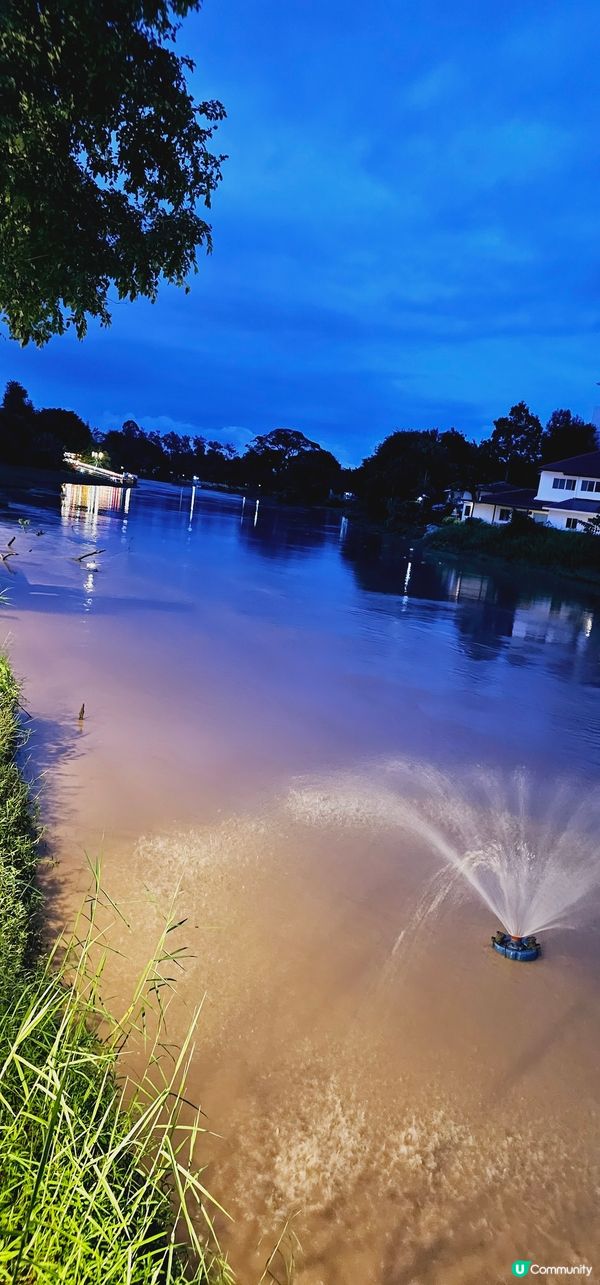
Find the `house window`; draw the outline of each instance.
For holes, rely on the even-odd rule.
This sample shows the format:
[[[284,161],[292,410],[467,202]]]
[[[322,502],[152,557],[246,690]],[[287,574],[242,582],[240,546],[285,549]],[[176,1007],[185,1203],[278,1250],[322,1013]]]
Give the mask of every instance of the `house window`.
[[[565,525],[567,529],[573,530],[577,528],[579,524],[579,520],[571,517],[567,517]]]
[[[589,492],[600,492],[600,481],[589,479],[582,479],[581,484],[581,490]]]
[[[472,504],[465,504],[463,508],[463,518],[466,519],[471,517],[473,508]]]
[[[500,508],[498,515],[499,522],[506,522],[510,520],[511,514],[511,510],[508,508]]]
[[[573,478],[555,477],[552,484],[554,489],[565,489],[571,491],[575,489],[577,479]]]

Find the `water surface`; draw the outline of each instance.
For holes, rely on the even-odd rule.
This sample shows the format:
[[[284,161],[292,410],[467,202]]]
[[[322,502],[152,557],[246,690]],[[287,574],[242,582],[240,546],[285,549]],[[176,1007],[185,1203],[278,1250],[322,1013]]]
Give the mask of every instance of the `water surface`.
[[[43,808],[59,863],[53,915],[68,922],[89,880],[85,854],[102,855],[104,881],[132,926],[115,925],[114,939],[125,954],[111,972],[115,1003],[152,945],[174,888],[192,955],[169,1019],[176,1039],[195,1004],[206,997],[191,1084],[221,1139],[207,1142],[211,1185],[237,1220],[223,1234],[242,1281],[258,1281],[272,1239],[289,1216],[303,1245],[299,1279],[305,1285],[463,1284],[507,1280],[514,1257],[600,1266],[596,1211],[598,913],[592,903],[581,931],[549,935],[544,958],[531,968],[510,964],[489,952],[490,914],[472,897],[443,906],[425,940],[412,930],[425,891],[439,869],[439,855],[372,812],[397,762],[454,776],[458,798],[474,769],[498,784],[522,767],[533,812],[567,776],[583,798],[597,787],[600,746],[600,601],[583,588],[511,570],[484,572],[438,559],[399,541],[363,534],[336,511],[312,514],[227,495],[143,483],[133,491],[66,486],[63,496],[7,494],[0,539],[16,555],[2,563],[5,632],[34,722],[30,767],[44,773]],[[350,791],[352,809],[333,806]]]

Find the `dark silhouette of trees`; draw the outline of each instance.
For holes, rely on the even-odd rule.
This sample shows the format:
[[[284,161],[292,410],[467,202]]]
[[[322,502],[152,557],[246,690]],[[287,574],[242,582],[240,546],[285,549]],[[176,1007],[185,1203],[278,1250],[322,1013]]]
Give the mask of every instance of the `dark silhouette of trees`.
[[[36,411],[36,421],[38,431],[49,434],[57,440],[64,450],[82,454],[90,451],[93,447],[94,443],[91,431],[88,425],[74,411],[55,408],[49,408]]]
[[[443,501],[445,491],[453,487],[474,484],[478,471],[478,447],[454,428],[443,433],[433,430],[397,430],[384,440],[376,449],[373,455],[364,460],[354,477],[354,490],[364,502],[369,517],[377,521],[386,521],[392,525],[401,525],[429,513],[433,504]]]
[[[598,434],[595,425],[584,420],[567,409],[559,409],[554,411],[547,423],[542,438],[541,457],[543,462],[551,462],[598,449]]]
[[[0,311],[5,316],[11,336],[23,344],[32,341],[40,345],[72,325],[80,339],[86,332],[89,316],[109,324],[108,291],[112,285],[120,299],[156,298],[160,278],[180,286],[197,266],[197,248],[211,249],[211,226],[198,214],[198,206],[210,207],[224,158],[208,150],[216,125],[226,115],[219,101],[196,102],[187,88],[186,75],[194,66],[189,58],[176,55],[173,46],[180,18],[200,7],[200,0],[37,0],[5,0],[0,7],[0,61],[3,69],[0,131]]]
[[[268,493],[279,494],[290,500],[304,500],[314,502],[325,499],[340,482],[341,468],[334,456],[297,430],[279,428],[258,437],[250,444],[241,462],[240,474],[246,482]]]
[[[516,485],[533,485],[537,479],[537,468],[541,455],[543,429],[539,418],[531,412],[525,402],[521,401],[513,406],[508,415],[496,419],[489,444],[490,460],[495,465],[499,479],[512,482]]]
[[[52,408],[36,411],[25,389],[16,381],[8,381],[0,410],[0,459],[13,464],[36,464],[42,467],[61,467],[64,450],[85,451],[92,446],[92,437],[90,429],[77,414],[68,410]]]
[[[16,381],[8,381],[0,410],[0,454],[2,459],[11,463],[18,463],[26,459],[28,447],[30,450],[33,434],[34,408],[24,387]]]
[[[451,511],[457,490],[474,492],[478,486],[507,480],[516,486],[535,485],[540,463],[599,448],[595,426],[566,410],[555,410],[544,429],[523,401],[514,405],[508,415],[495,420],[491,436],[476,444],[454,428],[447,430],[394,430],[357,469],[343,469],[334,455],[296,429],[278,428],[257,436],[240,455],[231,444],[197,435],[147,431],[133,420],[106,432],[93,431],[74,411],[57,408],[36,410],[21,383],[9,381],[0,408],[0,461],[61,467],[64,450],[75,452],[91,463],[91,450],[102,450],[106,465],[152,479],[177,482],[195,477],[206,483],[268,495],[296,504],[320,504],[349,492],[355,497],[357,510],[392,531],[423,526]]]

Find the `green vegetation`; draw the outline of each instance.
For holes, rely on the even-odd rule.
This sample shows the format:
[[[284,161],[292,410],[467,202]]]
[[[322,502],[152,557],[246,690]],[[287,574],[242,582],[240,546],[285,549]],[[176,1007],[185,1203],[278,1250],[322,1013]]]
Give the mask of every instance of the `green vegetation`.
[[[72,326],[81,339],[92,316],[105,326],[110,320],[108,297],[112,285],[121,300],[145,296],[154,302],[160,279],[182,286],[197,266],[197,247],[211,248],[211,227],[197,212],[201,203],[208,208],[220,180],[222,157],[208,150],[215,127],[226,113],[218,101],[198,102],[186,83],[193,61],[175,53],[174,44],[181,18],[201,6],[198,0],[46,0],[4,0],[0,8],[0,65],[2,69],[2,112],[0,118],[0,305],[13,339],[40,345]]]
[[[583,579],[600,581],[600,539],[587,532],[564,532],[536,523],[523,515],[518,515],[510,524],[492,525],[476,519],[465,522],[444,524],[424,538],[427,547],[458,554],[467,554],[502,559],[506,561],[526,563],[555,572],[565,572]]]
[[[0,1285],[124,1285],[176,1285],[232,1282],[232,1275],[218,1250],[211,1217],[212,1202],[203,1185],[196,1155],[203,1133],[199,1111],[183,1100],[194,1027],[176,1056],[161,1043],[162,1015],[173,966],[179,964],[182,950],[169,948],[172,924],[166,923],[155,955],[142,975],[125,1014],[116,1022],[101,1000],[102,973],[109,948],[102,929],[109,907],[97,881],[71,937],[44,960],[36,956],[32,916],[39,902],[35,879],[38,833],[28,805],[28,793],[15,759],[20,742],[19,691],[5,656],[0,659],[0,981]],[[144,1039],[148,1069],[140,1085],[119,1082],[117,1057],[131,1034]]]
[[[36,884],[38,852],[38,835],[30,807],[28,791],[16,762],[16,753],[22,738],[19,722],[19,689],[5,656],[0,656],[0,1004],[8,1001],[36,945],[36,913],[40,899]]]

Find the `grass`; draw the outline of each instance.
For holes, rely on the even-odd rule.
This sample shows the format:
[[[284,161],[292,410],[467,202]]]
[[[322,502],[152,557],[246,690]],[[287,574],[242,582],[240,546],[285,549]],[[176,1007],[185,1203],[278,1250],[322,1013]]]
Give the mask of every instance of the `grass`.
[[[0,670],[0,1285],[140,1285],[227,1284],[234,1279],[220,1252],[213,1225],[215,1206],[203,1184],[199,1155],[204,1130],[201,1114],[186,1098],[186,1077],[193,1051],[196,1017],[181,1048],[174,1053],[163,1041],[165,1001],[183,952],[171,945],[174,924],[166,922],[154,956],[140,978],[124,1016],[116,1021],[102,1004],[101,987],[109,946],[102,927],[108,906],[97,878],[72,934],[45,959],[36,958],[35,916],[41,902],[36,886],[38,832],[16,758],[20,743],[19,690],[5,657],[1,657]],[[145,1040],[147,1070],[139,1084],[119,1079],[119,1053],[133,1034]]]
[[[521,518],[502,525],[492,525],[476,519],[465,522],[442,525],[424,539],[428,547],[453,553],[464,553],[501,559],[508,562],[519,562],[600,584],[600,538],[584,532],[562,531],[541,525],[525,518]]]
[[[36,925],[40,899],[36,883],[39,832],[30,803],[28,790],[18,767],[17,752],[25,738],[19,721],[20,691],[6,657],[0,654],[0,1005],[9,997],[36,945]]]

